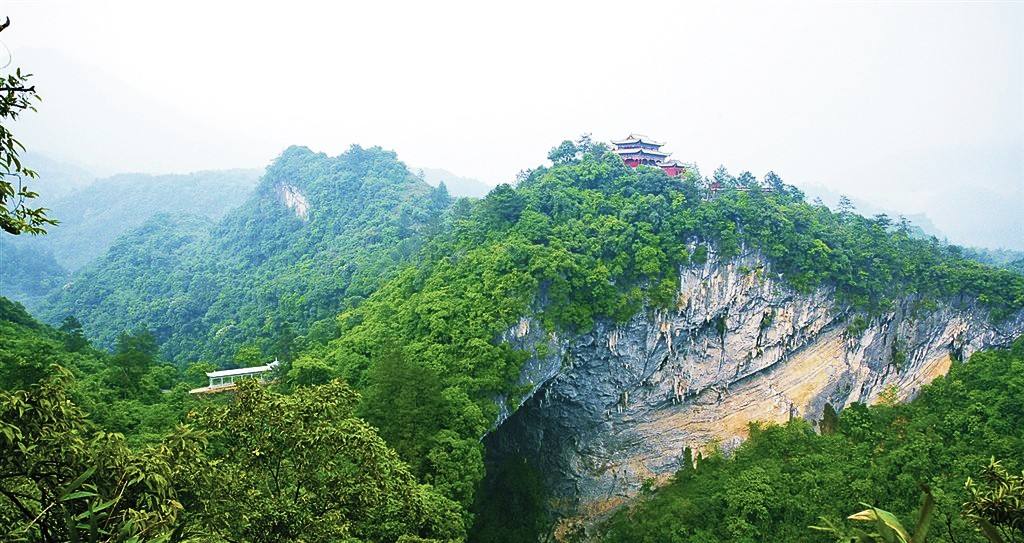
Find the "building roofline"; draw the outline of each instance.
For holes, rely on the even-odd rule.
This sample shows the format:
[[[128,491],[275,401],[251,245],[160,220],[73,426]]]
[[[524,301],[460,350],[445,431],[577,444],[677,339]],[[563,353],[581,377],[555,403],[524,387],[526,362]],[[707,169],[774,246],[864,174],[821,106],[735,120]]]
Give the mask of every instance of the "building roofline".
[[[626,155],[639,154],[644,154],[657,157],[667,157],[671,155],[671,153],[660,151],[648,149],[617,149],[613,151],[620,156]]]
[[[279,366],[280,362],[276,360],[274,361],[262,366],[249,367],[215,371],[206,373],[207,378],[213,378],[234,376],[269,372]]]
[[[639,134],[630,134],[626,139],[617,141],[613,139],[612,143],[615,145],[620,145],[638,143],[645,143],[658,146],[662,146],[666,143],[658,142],[646,136]]]

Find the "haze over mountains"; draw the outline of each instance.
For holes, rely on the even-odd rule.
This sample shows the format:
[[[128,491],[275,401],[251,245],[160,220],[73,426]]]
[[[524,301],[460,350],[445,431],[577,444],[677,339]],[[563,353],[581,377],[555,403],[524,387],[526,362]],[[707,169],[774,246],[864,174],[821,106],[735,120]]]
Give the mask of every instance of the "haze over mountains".
[[[1021,11],[1010,4],[944,4],[923,16],[909,5],[825,3],[794,14],[755,4],[741,11],[682,4],[658,5],[657,31],[621,24],[621,5],[590,9],[543,6],[503,15],[516,24],[461,24],[466,10],[443,6],[407,8],[397,20],[387,9],[365,4],[353,15],[332,9],[320,20],[311,20],[303,10],[270,18],[267,11],[255,10],[242,25],[231,8],[207,8],[204,21],[187,38],[160,25],[181,15],[158,6],[132,7],[137,24],[111,24],[125,13],[125,6],[41,8],[32,3],[19,5],[24,34],[11,34],[15,54],[36,73],[47,107],[23,122],[27,147],[82,163],[102,173],[141,171],[160,174],[266,165],[279,150],[296,143],[337,155],[354,142],[394,149],[410,164],[437,166],[494,184],[511,181],[528,158],[543,155],[551,141],[586,131],[605,141],[637,130],[667,140],[679,159],[696,162],[706,174],[720,165],[761,175],[771,169],[788,179],[827,186],[831,191],[910,215],[924,213],[956,244],[1024,250],[1023,229],[1015,203],[1024,197],[1021,118]],[[279,112],[264,106],[275,101],[274,91],[249,74],[284,65],[303,77],[304,97]],[[375,21],[421,44],[414,52],[366,24],[338,34],[328,26],[339,20]],[[553,62],[551,52],[597,41],[606,45],[606,56],[578,54],[571,63]],[[343,72],[322,69],[335,50],[374,50]],[[595,86],[594,75],[624,67],[645,77],[643,83],[615,77]],[[175,77],[172,67],[185,65],[204,85]],[[524,42],[518,29],[532,29],[544,38]],[[233,29],[229,48],[224,48],[222,27]],[[565,16],[580,23],[569,28],[553,22]],[[419,17],[437,21],[433,29],[414,22]],[[717,42],[715,54],[697,54]],[[147,43],[147,48],[123,47],[124,43]],[[349,79],[359,69],[366,81]]]
[[[34,0],[10,4],[11,25],[1,21],[0,238],[0,541],[179,543],[836,543],[1007,543],[1024,540],[1024,183],[1024,4],[563,2],[470,3],[176,2]],[[48,220],[22,204],[20,157],[40,170],[38,203],[61,223],[44,236],[21,235]],[[38,73],[39,111],[19,111],[34,94],[16,67]],[[8,133],[34,151],[23,156]]]

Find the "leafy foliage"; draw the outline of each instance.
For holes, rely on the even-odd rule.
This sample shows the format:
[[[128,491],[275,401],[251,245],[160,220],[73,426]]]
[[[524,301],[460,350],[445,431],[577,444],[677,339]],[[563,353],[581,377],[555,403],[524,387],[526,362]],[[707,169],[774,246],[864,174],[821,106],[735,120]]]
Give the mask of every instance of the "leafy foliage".
[[[7,541],[332,541],[431,542],[463,540],[465,522],[460,507],[431,486],[417,482],[406,465],[369,424],[354,416],[359,395],[342,382],[300,388],[284,396],[252,381],[241,382],[232,396],[182,404],[183,383],[168,393],[149,390],[148,382],[170,368],[156,360],[154,338],[144,331],[122,336],[113,355],[93,350],[82,338],[75,319],[68,319],[59,331],[33,321],[20,306],[0,297],[0,350],[1,383],[21,389],[0,392],[0,539]],[[124,423],[115,413],[136,413],[142,409],[165,415],[159,427]],[[41,369],[40,364],[60,362],[74,367],[82,382],[56,364]],[[104,429],[120,425],[131,433],[129,437]],[[94,423],[83,406],[91,407]]]
[[[964,504],[964,513],[979,523],[982,531],[992,543],[996,543],[1024,541],[1024,471],[1019,475],[1008,472],[999,461],[992,459],[979,475],[980,483],[969,477],[965,485],[970,499]]]
[[[211,405],[197,413],[193,423],[209,432],[211,450],[196,478],[202,482],[192,493],[188,509],[204,532],[218,535],[228,541],[395,541],[405,535],[443,540],[461,538],[463,528],[457,505],[438,495],[430,486],[418,484],[407,468],[368,424],[353,415],[358,395],[341,382],[300,390],[290,395],[276,394],[250,380],[242,382],[228,405]]]
[[[51,374],[53,365],[62,367],[75,376],[71,392],[76,402],[92,414],[92,420],[105,431],[126,434],[130,445],[158,442],[183,416],[192,403],[185,380],[186,372],[163,362],[156,356],[152,335],[146,330],[123,334],[113,355],[94,349],[86,340],[75,317],[66,318],[59,330],[38,323],[18,304],[0,297],[0,389],[9,391],[26,390]]]
[[[88,421],[85,412],[70,400],[70,373],[58,368],[51,375],[25,390],[14,392],[0,392],[0,533],[5,541],[124,541],[150,533],[167,532],[176,521],[182,509],[176,490],[175,459],[184,454],[195,454],[200,444],[189,433],[179,433],[161,445],[136,451],[129,448],[121,435],[101,431]]]
[[[29,85],[31,74],[23,73],[19,67],[12,72],[0,76],[0,159],[0,229],[10,234],[18,235],[23,233],[36,234],[45,233],[46,226],[56,224],[56,221],[48,216],[45,209],[31,206],[32,200],[39,195],[29,187],[29,181],[37,176],[36,172],[22,164],[20,157],[25,148],[14,136],[9,127],[24,111],[35,111],[35,103],[40,100],[34,85]],[[10,25],[10,18],[0,25],[0,33]]]

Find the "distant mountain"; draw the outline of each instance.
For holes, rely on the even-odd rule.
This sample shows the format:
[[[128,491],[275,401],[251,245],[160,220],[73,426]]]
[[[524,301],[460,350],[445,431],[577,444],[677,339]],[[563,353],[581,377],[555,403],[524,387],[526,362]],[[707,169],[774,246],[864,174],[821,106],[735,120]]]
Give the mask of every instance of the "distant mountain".
[[[215,222],[205,217],[193,218],[178,214],[160,214],[120,237],[101,258],[75,273],[70,283],[50,295],[39,313],[49,322],[57,322],[72,313],[83,323],[86,334],[105,347],[111,346],[122,331],[147,326],[157,337],[166,355],[180,363],[199,359],[229,364],[241,345],[250,345],[286,360],[290,342],[313,323],[325,319],[329,328],[339,310],[369,295],[382,282],[398,271],[398,264],[416,254],[425,235],[432,232],[451,199],[409,172],[391,151],[356,147],[335,158],[299,146],[286,150],[267,171],[254,191],[238,189],[234,201],[248,194],[244,203]],[[211,203],[192,190],[177,193],[185,209],[202,208],[197,202]],[[221,192],[213,196],[224,200],[229,195]],[[161,197],[175,197],[174,191]]]
[[[60,221],[59,225],[51,228],[45,236],[17,238],[14,244],[50,253],[63,268],[74,271],[105,252],[118,236],[141,225],[158,213],[187,214],[216,219],[242,203],[255,186],[260,174],[259,170],[225,170],[221,171],[204,171],[181,175],[122,174],[95,181],[83,187],[74,187],[63,196],[43,203],[50,208],[50,215]],[[40,170],[40,191],[50,183],[46,170]],[[62,177],[51,185],[55,188],[63,186],[68,178]]]
[[[919,235],[927,236],[933,236],[939,239],[947,239],[946,235],[936,227],[929,217],[925,213],[909,214],[902,214],[896,211],[882,207],[868,201],[850,197],[851,202],[855,205],[855,212],[866,217],[871,217],[878,214],[885,214],[896,220],[901,214],[914,226],[920,229]],[[824,204],[833,209],[837,207],[839,200],[843,195],[821,185],[807,184],[799,187],[806,195],[809,202],[819,197]]]
[[[31,181],[32,189],[41,195],[36,199],[41,205],[49,207],[52,203],[73,192],[84,188],[95,180],[95,175],[83,168],[69,163],[56,160],[42,154],[29,151],[22,158],[22,162],[29,168],[34,170],[39,175],[38,179]]]
[[[972,247],[965,250],[965,256],[986,264],[1003,268],[1018,272],[1024,274],[1024,251],[1005,249],[994,249],[976,248]]]
[[[20,243],[10,235],[0,235],[0,295],[22,303],[30,309],[37,307],[42,297],[66,282],[70,274],[54,258],[52,252],[38,244]]]
[[[452,196],[481,198],[487,195],[493,188],[493,187],[477,179],[459,176],[447,170],[436,168],[412,168],[431,186],[436,187],[443,181],[448,191]]]

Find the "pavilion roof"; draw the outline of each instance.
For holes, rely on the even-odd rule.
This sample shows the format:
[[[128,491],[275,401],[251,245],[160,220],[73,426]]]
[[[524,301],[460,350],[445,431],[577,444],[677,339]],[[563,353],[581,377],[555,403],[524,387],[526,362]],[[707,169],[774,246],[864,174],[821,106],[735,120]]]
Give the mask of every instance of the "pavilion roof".
[[[664,145],[664,143],[656,141],[644,135],[638,134],[630,134],[626,139],[617,141],[613,140],[612,143],[617,146],[620,145],[624,145],[640,143],[645,143],[658,146]]]
[[[207,377],[212,378],[262,373],[275,369],[280,363],[276,360],[265,365],[260,366],[222,370],[215,371],[206,373]]]
[[[672,153],[668,153],[651,149],[636,148],[632,149],[617,149],[613,151],[621,156],[641,154],[656,157],[667,157]]]

